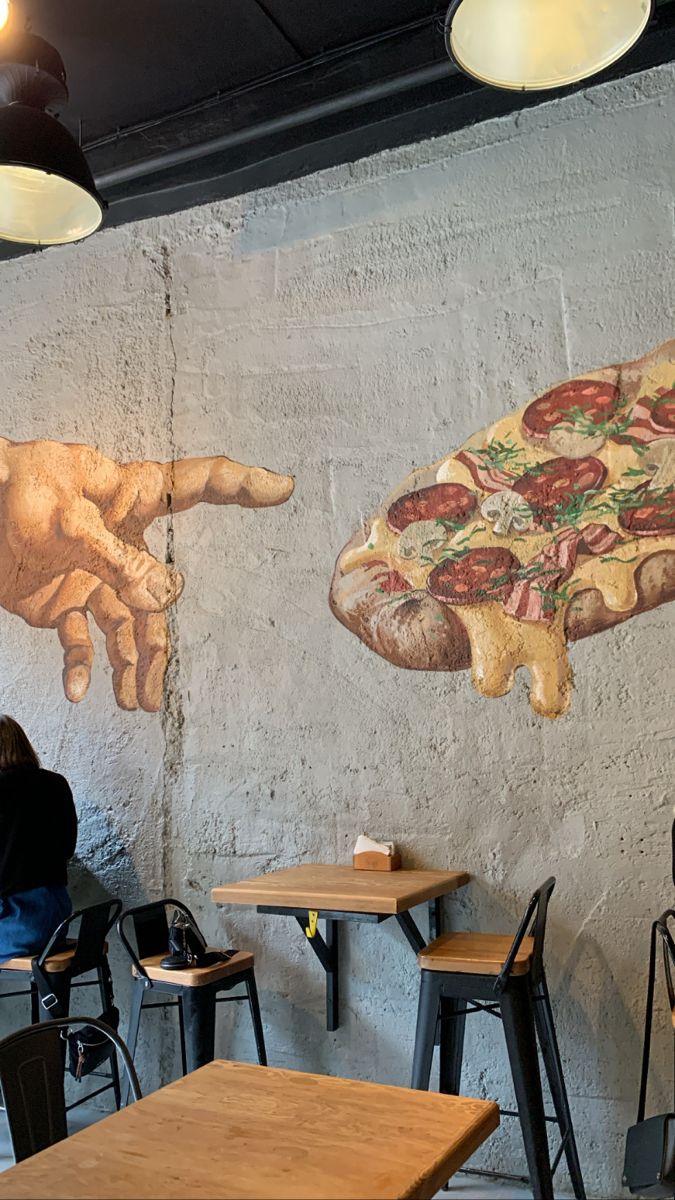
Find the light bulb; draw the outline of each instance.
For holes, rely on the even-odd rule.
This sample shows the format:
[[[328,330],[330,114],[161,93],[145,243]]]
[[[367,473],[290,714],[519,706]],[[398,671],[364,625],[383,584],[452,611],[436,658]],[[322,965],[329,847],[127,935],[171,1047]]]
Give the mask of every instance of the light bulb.
[[[9,18],[10,8],[10,0],[0,0],[0,31],[4,30]]]
[[[446,19],[446,45],[456,64],[469,75],[490,86],[516,90],[540,90],[567,86],[588,78],[615,63],[634,46],[643,33],[652,15],[653,0],[452,0]]]

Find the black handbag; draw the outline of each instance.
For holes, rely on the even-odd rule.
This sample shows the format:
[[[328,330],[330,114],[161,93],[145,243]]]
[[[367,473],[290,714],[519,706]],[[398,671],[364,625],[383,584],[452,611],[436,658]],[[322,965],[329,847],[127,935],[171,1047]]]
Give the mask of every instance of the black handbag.
[[[169,954],[160,960],[160,967],[166,970],[178,970],[187,968],[204,967],[226,962],[238,952],[233,949],[222,951],[208,951],[203,935],[187,914],[175,908],[169,928],[168,939]]]
[[[161,960],[160,967],[167,970],[183,969],[187,967],[198,967],[203,965],[202,961],[206,951],[206,945],[200,932],[190,920],[186,914],[175,908],[169,927],[168,936],[168,955]]]
[[[640,1092],[636,1124],[627,1131],[623,1176],[623,1184],[633,1193],[645,1197],[672,1197],[675,1193],[675,1113],[669,1112],[645,1119],[655,984],[657,934],[663,938],[665,972],[670,997],[672,986],[670,956],[674,949],[667,923],[669,913],[665,913],[652,927],[647,998]]]
[[[100,1030],[90,1025],[84,1025],[76,1031],[60,1033],[67,1046],[67,1064],[69,1072],[78,1082],[93,1072],[116,1052],[114,1043]],[[43,1007],[54,1019],[68,1016],[52,990],[49,974],[42,969],[36,957],[32,962],[32,974]],[[114,1006],[100,1014],[98,1019],[112,1030],[117,1031],[120,1018],[119,1010]]]
[[[91,1025],[85,1025],[75,1032],[69,1032],[65,1034],[68,1050],[68,1071],[78,1081],[93,1072],[116,1052],[115,1045],[103,1032]],[[99,1019],[116,1033],[118,1028],[120,1016],[118,1008],[114,1007],[101,1014]]]

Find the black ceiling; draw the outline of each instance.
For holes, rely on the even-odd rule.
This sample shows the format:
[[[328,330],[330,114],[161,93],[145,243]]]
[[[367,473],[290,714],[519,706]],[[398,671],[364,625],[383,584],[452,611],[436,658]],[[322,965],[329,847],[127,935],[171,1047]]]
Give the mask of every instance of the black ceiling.
[[[454,71],[445,54],[442,31],[443,8],[427,0],[192,0],[14,0],[15,17],[58,48],[66,67],[71,100],[60,117],[81,139],[103,196],[109,201],[108,225],[157,214],[264,186],[381,149],[435,135],[518,108],[551,99],[551,93],[521,94],[482,88]],[[604,77],[627,74],[675,57],[675,0],[659,0],[651,27],[636,49]]]

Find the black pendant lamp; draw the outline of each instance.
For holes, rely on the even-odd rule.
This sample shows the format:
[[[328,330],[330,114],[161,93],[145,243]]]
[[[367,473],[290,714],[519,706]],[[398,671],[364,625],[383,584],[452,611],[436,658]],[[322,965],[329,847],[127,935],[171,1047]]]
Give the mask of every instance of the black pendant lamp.
[[[453,0],[448,10],[445,25],[446,46],[451,58],[464,73],[490,86],[513,90],[542,90],[563,87],[583,80],[612,65],[630,50],[640,38],[651,17],[653,0]]]
[[[59,53],[40,37],[24,32],[16,34],[6,30],[0,34],[0,239],[39,246],[56,245],[76,241],[93,233],[101,224],[105,205],[98,193],[84,154],[68,130],[48,111],[61,106],[68,98],[65,70]]]

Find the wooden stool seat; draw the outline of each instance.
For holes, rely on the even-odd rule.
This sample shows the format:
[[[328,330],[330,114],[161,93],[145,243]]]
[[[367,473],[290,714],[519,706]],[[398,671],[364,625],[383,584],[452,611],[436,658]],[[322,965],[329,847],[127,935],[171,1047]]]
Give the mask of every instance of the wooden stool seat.
[[[64,949],[49,956],[44,965],[46,971],[59,973],[68,970],[72,964],[78,944],[74,943],[71,945],[67,945]],[[32,968],[32,961],[35,956],[29,955],[12,958],[0,963],[0,970],[12,970],[30,973]],[[108,954],[108,944],[106,940],[103,949],[104,954]]]
[[[167,984],[173,983],[181,987],[199,987],[214,983],[231,975],[254,967],[254,954],[243,951],[239,951],[227,961],[210,966],[172,970],[162,969],[159,964],[166,952],[153,955],[139,960],[150,980]],[[132,973],[138,978],[138,972],[132,966]]]
[[[64,949],[49,957],[44,964],[45,968],[48,972],[62,972],[68,969],[72,963],[75,952],[75,946]],[[28,955],[13,958],[0,963],[0,970],[12,970],[31,973],[33,956]]]
[[[513,941],[512,936],[464,932],[455,932],[442,935],[418,953],[418,963],[422,969],[443,972],[488,975],[498,975],[502,970]],[[511,971],[511,975],[526,975],[530,970],[534,945],[533,937],[525,936],[518,950]]]

